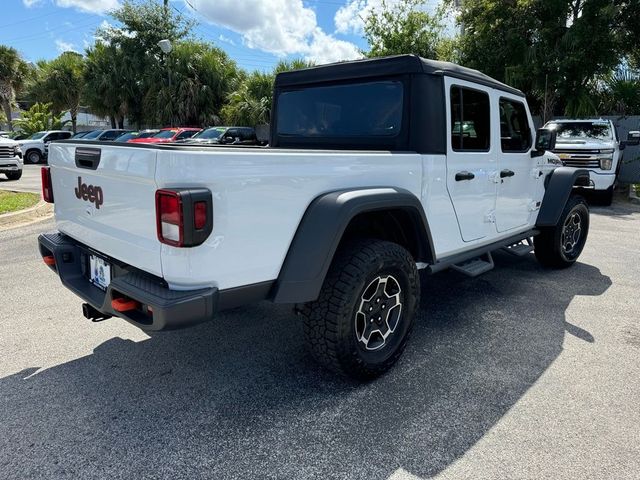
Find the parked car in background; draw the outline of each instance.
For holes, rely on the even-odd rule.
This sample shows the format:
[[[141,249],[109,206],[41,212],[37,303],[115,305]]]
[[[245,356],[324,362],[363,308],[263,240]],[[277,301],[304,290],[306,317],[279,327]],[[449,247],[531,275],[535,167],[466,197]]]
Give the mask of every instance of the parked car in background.
[[[114,141],[118,137],[126,133],[130,133],[130,130],[120,129],[109,129],[105,130],[96,130],[91,132],[79,139],[79,140],[104,141]]]
[[[135,139],[143,138],[147,138],[152,136],[156,134],[161,130],[158,129],[149,129],[136,132],[131,132],[124,134],[117,138],[113,141],[120,142],[128,142]]]
[[[23,169],[22,152],[18,143],[15,141],[6,137],[0,136],[0,173],[4,173],[9,180],[17,180],[21,178]]]
[[[0,137],[10,138],[9,137],[12,132],[8,131],[0,131]]]
[[[588,169],[590,174],[590,186],[603,204],[610,205],[613,197],[613,189],[627,142],[621,140],[615,127],[611,120],[597,119],[564,119],[549,121],[543,128],[555,130],[557,141],[553,153],[557,154],[564,166],[583,168]]]
[[[131,131],[133,132],[127,132],[120,135],[113,140],[115,142],[126,142],[132,139],[138,138],[139,132]]]
[[[201,130],[200,128],[180,127],[176,127],[174,128],[164,128],[160,130],[155,134],[149,137],[143,138],[138,137],[138,138],[131,140],[127,143],[148,143],[153,144],[174,142],[192,137]]]
[[[47,149],[46,147],[51,141],[69,139],[74,134],[70,131],[54,130],[52,131],[43,131],[37,132],[24,140],[19,140],[18,142],[22,150],[25,162],[36,164],[42,162],[47,157]]]
[[[245,145],[260,145],[256,135],[255,129],[250,127],[237,127],[219,126],[205,129],[188,139],[179,141],[179,143],[202,144],[222,144]]]
[[[88,130],[86,131],[78,132],[70,138],[75,139],[81,138],[96,130]]]

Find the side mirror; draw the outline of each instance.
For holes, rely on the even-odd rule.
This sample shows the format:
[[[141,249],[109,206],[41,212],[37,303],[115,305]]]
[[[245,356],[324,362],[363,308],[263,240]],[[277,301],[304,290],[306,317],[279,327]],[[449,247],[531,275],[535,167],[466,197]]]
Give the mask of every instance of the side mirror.
[[[538,129],[536,136],[535,147],[534,151],[532,152],[532,156],[539,156],[543,155],[545,151],[550,151],[554,149],[556,144],[556,131],[547,129]]]
[[[635,146],[640,145],[640,131],[629,131],[628,136],[626,142],[625,141],[626,146]]]

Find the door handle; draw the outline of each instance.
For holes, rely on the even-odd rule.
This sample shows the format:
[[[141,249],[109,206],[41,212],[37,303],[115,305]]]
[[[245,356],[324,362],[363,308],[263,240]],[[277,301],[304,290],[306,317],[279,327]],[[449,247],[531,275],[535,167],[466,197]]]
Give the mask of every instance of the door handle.
[[[475,178],[475,176],[473,173],[466,171],[460,171],[462,172],[457,172],[455,176],[455,180],[458,181],[471,180]]]
[[[511,171],[512,170],[505,169],[500,172],[500,178],[511,177],[515,175],[515,172]]]

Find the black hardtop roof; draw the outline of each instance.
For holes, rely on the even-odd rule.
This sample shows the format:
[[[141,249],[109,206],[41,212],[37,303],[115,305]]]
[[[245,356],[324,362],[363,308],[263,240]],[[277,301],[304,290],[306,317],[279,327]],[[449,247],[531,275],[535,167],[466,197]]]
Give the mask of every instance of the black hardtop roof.
[[[453,63],[426,59],[413,55],[397,55],[370,59],[365,59],[335,63],[281,73],[277,75],[275,84],[276,88],[370,77],[407,74],[426,74],[452,77],[480,84],[516,95],[525,97],[521,91],[496,80],[476,70],[461,66]]]

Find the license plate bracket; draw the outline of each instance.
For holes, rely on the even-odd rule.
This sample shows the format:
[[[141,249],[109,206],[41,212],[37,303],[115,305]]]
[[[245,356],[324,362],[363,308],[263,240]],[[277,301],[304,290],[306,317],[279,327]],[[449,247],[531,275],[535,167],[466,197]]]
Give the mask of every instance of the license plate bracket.
[[[102,290],[106,291],[111,281],[111,264],[104,259],[91,253],[89,256],[89,279],[91,283]]]

